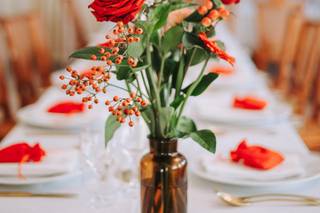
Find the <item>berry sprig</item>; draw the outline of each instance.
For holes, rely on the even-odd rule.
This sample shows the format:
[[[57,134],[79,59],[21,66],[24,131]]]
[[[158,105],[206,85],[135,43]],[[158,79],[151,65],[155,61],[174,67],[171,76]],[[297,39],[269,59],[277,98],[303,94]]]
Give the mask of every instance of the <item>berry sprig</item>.
[[[101,60],[106,62],[110,66],[114,64],[121,64],[125,59],[128,65],[132,67],[136,67],[138,63],[138,59],[135,58],[128,55],[127,50],[129,44],[140,41],[139,35],[143,34],[143,29],[135,26],[124,25],[123,22],[118,22],[112,32],[112,35],[106,35],[106,42],[99,45],[101,47],[99,53],[103,55],[99,57],[95,54],[91,55],[91,60]]]
[[[111,71],[101,66],[93,66],[90,70],[80,74],[79,72],[75,70],[70,67],[65,68],[70,75],[69,77],[62,75],[60,77],[61,80],[68,80],[68,83],[62,85],[62,89],[64,89],[67,95],[71,96],[80,95],[84,95],[81,102],[88,104],[88,109],[93,109],[93,104],[97,104],[100,102],[96,95],[102,92],[107,94],[107,87],[112,86],[109,82],[111,75]],[[131,128],[134,125],[133,116],[139,117],[141,114],[140,109],[147,106],[147,102],[139,96],[137,96],[135,92],[131,92],[130,97],[126,98],[119,98],[118,96],[114,96],[112,100],[106,100],[104,104],[108,106],[108,111],[112,113],[112,115],[117,117],[117,121],[120,123],[125,123],[126,119],[130,119],[128,123]]]
[[[218,20],[227,18],[230,14],[230,12],[229,11],[225,9],[223,5],[218,8],[214,8],[211,0],[206,0],[203,5],[202,5],[198,7],[197,12],[202,16],[206,16],[202,18],[201,23],[203,26],[207,27],[211,26],[214,22],[218,21]]]
[[[131,92],[130,94],[130,98],[119,98],[118,96],[114,96],[112,100],[111,101],[107,100],[105,103],[108,107],[109,112],[111,112],[113,116],[116,116],[116,120],[120,123],[125,123],[127,118],[129,120],[128,124],[131,128],[134,124],[132,117],[133,116],[139,117],[141,114],[140,109],[145,107],[147,106],[147,102],[140,97],[135,94],[137,93]]]
[[[111,77],[111,71],[101,66],[94,66],[89,70],[84,73],[80,73],[76,70],[69,66],[65,70],[71,75],[69,76],[60,75],[62,76],[58,77],[62,80],[68,80],[68,82],[62,85],[61,89],[65,90],[66,94],[70,96],[73,96],[77,94],[80,95],[87,93],[82,99],[82,102],[88,104],[88,108],[91,109],[93,108],[93,104],[98,104],[99,100],[96,98],[97,94],[102,92],[105,93],[107,92],[107,87],[111,85],[109,85],[109,81]]]

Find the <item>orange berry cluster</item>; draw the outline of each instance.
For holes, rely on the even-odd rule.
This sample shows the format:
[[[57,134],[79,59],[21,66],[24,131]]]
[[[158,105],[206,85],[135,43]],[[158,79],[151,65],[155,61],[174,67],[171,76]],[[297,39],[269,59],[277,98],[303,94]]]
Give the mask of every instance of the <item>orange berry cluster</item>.
[[[129,119],[128,125],[131,127],[135,124],[134,123],[132,119],[132,116],[140,117],[141,113],[139,109],[147,106],[147,102],[140,97],[135,94],[137,93],[131,92],[130,94],[130,98],[119,98],[118,96],[114,96],[112,100],[111,101],[107,100],[105,103],[108,107],[109,112],[113,113],[111,114],[117,117],[117,121],[120,123],[125,123],[127,118]]]
[[[220,18],[224,19],[230,15],[230,12],[223,7],[225,6],[221,6],[221,7],[217,9],[213,9],[213,2],[212,4],[211,0],[206,0],[203,5],[202,5],[198,7],[197,12],[202,16],[206,16],[201,20],[201,24],[206,27],[207,27],[211,26],[214,22]]]
[[[109,85],[109,81],[111,77],[110,71],[105,71],[105,68],[101,66],[94,66],[88,71],[84,73],[80,74],[78,71],[74,70],[70,67],[65,68],[69,74],[70,72],[70,78],[63,75],[59,77],[61,80],[69,79],[68,83],[62,85],[61,89],[65,90],[67,95],[72,96],[76,94],[81,95],[87,92],[87,96],[83,97],[82,102],[85,103],[89,103],[88,107],[90,110],[93,106],[93,103],[98,104],[99,100],[96,97],[97,94],[101,92],[106,93],[106,89]]]
[[[108,35],[106,37],[106,43],[100,44],[101,48],[100,48],[99,52],[102,56],[101,55],[98,59],[97,55],[91,55],[91,60],[101,60],[106,62],[106,64],[110,66],[114,64],[121,64],[125,59],[130,67],[137,67],[138,60],[128,55],[125,51],[130,43],[137,42],[141,41],[138,35],[143,34],[143,29],[135,27],[136,26],[131,27],[122,23],[124,22],[118,22],[116,26],[112,32],[112,36]]]

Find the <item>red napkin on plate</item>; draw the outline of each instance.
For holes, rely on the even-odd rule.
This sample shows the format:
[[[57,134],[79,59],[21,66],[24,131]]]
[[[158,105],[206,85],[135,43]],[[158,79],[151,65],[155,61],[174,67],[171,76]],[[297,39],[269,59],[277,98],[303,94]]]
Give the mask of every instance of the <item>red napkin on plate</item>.
[[[215,66],[211,68],[210,72],[223,75],[230,75],[234,74],[234,69],[233,67],[225,66]]]
[[[262,110],[267,106],[267,102],[265,100],[258,98],[250,96],[247,96],[243,97],[235,97],[233,101],[233,107],[236,108],[252,110]]]
[[[1,149],[0,150],[0,163],[13,163],[34,162],[40,162],[42,159],[46,154],[45,150],[41,147],[38,143],[33,146],[25,142],[21,142],[21,143],[14,144]]]
[[[80,113],[84,111],[85,109],[85,105],[82,103],[75,102],[69,101],[64,101],[66,102],[61,102],[54,105],[47,110],[50,113],[58,113],[65,114]]]
[[[273,168],[277,166],[283,162],[284,161],[284,157],[279,153],[275,151],[259,146],[252,146],[248,145],[246,140],[242,140],[236,149],[231,151],[230,154],[231,160],[235,162],[243,162],[244,165],[254,168],[262,170],[268,170]]]

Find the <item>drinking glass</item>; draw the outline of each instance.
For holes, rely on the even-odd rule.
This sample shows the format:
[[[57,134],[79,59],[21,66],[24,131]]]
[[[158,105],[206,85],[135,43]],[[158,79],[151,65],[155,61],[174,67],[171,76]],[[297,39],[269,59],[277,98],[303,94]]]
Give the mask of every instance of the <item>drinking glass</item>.
[[[114,177],[115,164],[114,158],[112,150],[113,147],[111,143],[106,147],[104,142],[104,138],[103,131],[99,131],[87,129],[82,131],[81,135],[80,135],[82,159],[82,169],[85,181],[86,191],[89,196],[89,203],[91,207],[96,208],[102,208],[116,203],[118,197],[120,192],[119,184]]]

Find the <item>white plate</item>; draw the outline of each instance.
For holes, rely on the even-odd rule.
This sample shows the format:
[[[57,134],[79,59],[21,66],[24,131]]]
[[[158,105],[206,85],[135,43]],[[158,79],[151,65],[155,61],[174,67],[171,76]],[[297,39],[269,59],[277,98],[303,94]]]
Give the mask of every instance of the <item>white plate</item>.
[[[48,113],[47,111],[50,107],[59,102],[66,101],[70,101],[81,102],[81,96],[71,97],[65,95],[63,90],[56,88],[51,88],[46,91],[36,103],[25,107],[19,110],[17,114],[17,117],[19,121],[24,123],[30,125],[43,128],[58,129],[79,129],[86,125],[90,124],[99,117],[101,117],[100,111],[98,106],[95,106],[95,110],[87,110],[86,108],[84,112],[70,115],[59,114],[55,113]]]
[[[46,112],[49,107],[42,107],[36,104],[35,104],[24,107],[17,112],[17,117],[19,121],[29,125],[43,128],[60,129],[77,129],[82,127],[88,124],[93,121],[96,117],[94,111],[89,112],[87,111],[80,113],[72,115],[67,115],[50,113]]]
[[[0,185],[31,185],[47,183],[60,181],[71,178],[74,178],[80,175],[82,173],[79,171],[74,171],[76,172],[67,173],[55,176],[39,177],[27,177],[26,179],[22,179],[17,177],[1,177],[0,175]]]
[[[236,93],[208,93],[204,96],[197,100],[196,107],[197,116],[201,119],[207,121],[221,123],[225,124],[242,125],[266,125],[276,123],[288,119],[292,111],[287,106],[280,104],[273,100],[265,94],[259,94],[259,92],[251,93],[253,92],[242,92],[244,91]],[[266,108],[260,111],[237,109],[232,106],[234,96],[243,96],[248,95],[256,96],[262,98],[268,102]]]
[[[315,154],[310,154],[307,158],[305,157],[303,162],[305,170],[305,175],[301,177],[294,177],[281,180],[269,181],[256,181],[252,180],[238,179],[235,177],[220,177],[211,175],[205,171],[202,167],[200,162],[195,163],[191,165],[191,171],[200,177],[214,182],[232,185],[242,186],[259,187],[272,187],[288,185],[293,184],[300,184],[314,180],[320,178],[320,156]]]

